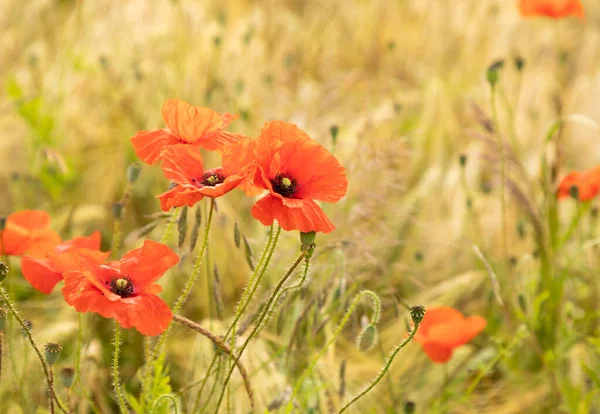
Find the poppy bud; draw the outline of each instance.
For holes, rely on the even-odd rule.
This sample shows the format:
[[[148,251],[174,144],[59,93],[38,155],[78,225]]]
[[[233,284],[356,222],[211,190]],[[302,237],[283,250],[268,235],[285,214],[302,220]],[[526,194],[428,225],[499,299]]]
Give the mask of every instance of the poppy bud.
[[[26,328],[25,330],[22,326],[20,330],[21,335],[25,338],[27,337],[27,331],[31,331],[33,325],[31,321],[27,319],[24,319],[23,322]]]
[[[130,165],[129,166],[127,172],[127,178],[129,183],[132,184],[137,180],[141,171],[141,167],[139,163],[134,163]]]
[[[492,88],[498,83],[499,79],[499,71],[503,68],[504,64],[504,60],[497,60],[490,65],[487,70],[487,78],[488,82]]]
[[[576,200],[579,200],[579,190],[578,186],[574,185],[569,188],[569,193],[572,198]]]
[[[521,56],[516,56],[514,60],[514,64],[517,71],[521,72],[523,69],[525,65],[525,61],[523,57]]]
[[[120,220],[122,218],[123,212],[124,207],[122,203],[118,202],[112,205],[112,212],[113,216],[116,220]]]
[[[2,262],[0,262],[0,281],[4,280],[4,279],[8,274],[10,270],[10,269],[6,263]]]
[[[420,324],[423,319],[425,315],[426,311],[425,307],[421,305],[417,305],[412,307],[411,306],[410,312],[412,320],[415,325]]]
[[[407,401],[404,406],[404,414],[414,414],[416,411],[416,405],[415,403],[411,401]]]
[[[7,312],[4,308],[0,308],[0,331],[4,330],[5,326],[5,321],[7,313]]]
[[[417,251],[414,256],[416,261],[420,263],[421,262],[423,261],[424,257],[422,252],[421,251]]]
[[[339,127],[336,125],[332,125],[330,128],[330,132],[332,140],[333,146],[335,148],[337,142],[337,138],[339,131]]]
[[[236,248],[240,248],[241,242],[241,233],[237,221],[234,225],[234,241]]]
[[[69,367],[65,367],[60,370],[60,378],[62,383],[65,388],[70,388],[73,384],[75,377],[75,373],[76,373],[75,369]]]
[[[3,216],[1,216],[0,219],[0,231],[2,231],[4,230],[6,226],[7,218]]]
[[[378,332],[376,326],[373,324],[369,324],[362,330],[358,337],[357,344],[357,348],[362,352],[366,352],[370,350],[377,343],[378,339]]]
[[[467,162],[467,155],[463,153],[459,155],[459,160],[461,167],[465,167]]]
[[[57,361],[61,351],[62,351],[62,348],[58,343],[50,342],[44,346],[45,350],[45,358],[48,365],[52,365]]]

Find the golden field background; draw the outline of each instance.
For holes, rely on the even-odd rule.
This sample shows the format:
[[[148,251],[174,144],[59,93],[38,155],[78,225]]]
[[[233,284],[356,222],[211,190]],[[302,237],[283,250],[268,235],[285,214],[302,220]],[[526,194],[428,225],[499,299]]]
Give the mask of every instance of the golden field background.
[[[481,117],[491,117],[486,69],[495,59],[506,59],[501,78],[500,126],[517,142],[517,153],[534,188],[529,195],[535,200],[547,130],[557,118],[556,96],[568,121],[563,134],[564,151],[560,174],[597,165],[600,160],[600,9],[594,0],[586,1],[586,20],[520,19],[515,2],[500,0],[241,1],[95,1],[3,0],[0,11],[0,214],[32,207],[51,211],[56,229],[75,236],[101,229],[108,249],[112,230],[111,205],[124,193],[127,166],[136,159],[128,139],[138,130],[163,127],[159,108],[166,99],[175,98],[241,116],[228,129],[255,137],[266,120],[279,119],[296,124],[330,149],[346,167],[350,184],[346,198],[324,209],[338,228],[331,235],[320,235],[310,283],[302,298],[286,303],[280,330],[272,324],[247,351],[243,360],[253,375],[257,400],[263,408],[295,382],[298,372],[282,370],[281,351],[302,308],[317,293],[346,286],[350,294],[364,287],[374,290],[383,299],[384,311],[379,327],[382,345],[368,353],[360,353],[353,344],[361,325],[358,317],[319,363],[312,398],[315,412],[329,412],[328,404],[338,404],[340,361],[347,360],[347,400],[377,373],[387,352],[404,337],[408,313],[399,301],[428,306],[447,305],[488,318],[488,328],[471,344],[460,348],[447,366],[432,365],[416,343],[401,352],[387,378],[351,411],[358,413],[401,412],[404,401],[415,401],[418,413],[593,413],[600,400],[581,364],[600,369],[599,351],[588,338],[598,337],[598,283],[591,283],[598,262],[594,254],[596,221],[585,221],[577,243],[566,252],[565,271],[585,275],[565,300],[565,323],[553,362],[529,367],[526,360],[534,345],[531,339],[518,340],[508,353],[501,351],[516,338],[521,321],[505,319],[505,310],[493,299],[491,278],[471,248],[475,243],[493,265],[502,261],[500,206],[493,164],[497,157],[485,142]],[[250,272],[243,253],[233,245],[233,223],[238,222],[257,258],[266,240],[264,229],[248,214],[253,201],[235,192],[217,201],[219,209],[210,244],[210,262],[183,314],[222,334]],[[77,325],[76,313],[64,304],[58,288],[49,298],[35,292],[18,276],[8,281],[24,316],[32,319],[39,344],[55,339],[65,346],[64,363],[72,362]],[[510,273],[519,291],[499,290],[506,307],[516,307],[518,293],[534,304],[536,272],[532,231],[520,202],[508,198],[509,253],[516,259],[511,273],[498,272],[501,288]],[[103,413],[116,410],[109,387],[110,324],[95,315],[88,316],[83,379],[89,393]],[[1,412],[45,412],[42,376],[21,374],[35,369],[34,353],[18,353],[4,369],[0,402]],[[210,344],[178,328],[168,344],[173,391],[202,378],[213,353]],[[149,222],[148,215],[160,211],[155,198],[167,185],[158,166],[144,166],[125,216],[126,249],[139,243],[132,233]],[[134,330],[126,335],[122,371],[127,390],[136,391],[135,374],[143,359],[140,337]],[[297,234],[285,234],[263,289],[264,295],[297,254]],[[172,303],[193,260],[187,256],[182,270],[172,272],[162,280],[165,300]],[[226,320],[217,320],[209,284],[214,264],[219,268]],[[302,367],[323,344],[307,335],[309,345],[295,349],[291,365]],[[476,370],[499,358],[469,398],[463,398]],[[235,392],[236,412],[245,414],[247,401],[241,389]],[[566,223],[573,212],[573,204],[565,200],[562,218]],[[514,69],[513,59],[522,55],[526,63],[522,74]],[[335,124],[340,131],[334,146],[329,129]],[[322,333],[330,337],[337,323],[329,322]],[[467,154],[467,167],[461,171],[458,154]],[[147,237],[159,239],[165,226],[161,225]],[[330,317],[337,322],[345,310],[341,305]],[[17,334],[11,350],[26,347]],[[469,192],[477,221],[466,203]]]

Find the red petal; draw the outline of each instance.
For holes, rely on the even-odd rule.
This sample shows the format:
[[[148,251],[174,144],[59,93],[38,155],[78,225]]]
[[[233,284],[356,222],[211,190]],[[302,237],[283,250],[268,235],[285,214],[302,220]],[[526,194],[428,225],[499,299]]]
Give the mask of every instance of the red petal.
[[[190,181],[194,178],[198,179],[204,174],[203,161],[202,156],[195,147],[188,145],[176,145],[166,148],[162,153],[163,163],[162,167],[164,175],[167,179],[171,180],[179,184],[194,184]]]
[[[451,357],[453,352],[452,348],[447,348],[434,343],[429,342],[422,344],[423,351],[427,354],[431,361],[438,363],[444,363],[448,362]]]
[[[56,252],[60,253],[68,251],[71,247],[82,248],[92,250],[100,250],[101,236],[100,231],[96,231],[89,236],[83,237],[77,237],[59,244],[56,248]]]
[[[89,282],[90,276],[84,275],[89,272],[74,271],[64,273],[63,278],[65,283],[62,292],[67,303],[75,308],[79,312],[93,312],[98,313],[106,318],[114,318],[123,305],[120,300],[110,300],[105,296],[103,292],[99,290]]]
[[[155,295],[143,293],[134,297],[126,298],[122,299],[123,307],[119,309],[116,318],[123,328],[136,328],[142,335],[153,336],[158,335],[164,332],[168,327],[171,322],[173,314],[171,310],[164,301]]]
[[[427,310],[418,330],[417,336],[423,338],[428,338],[429,329],[433,326],[445,323],[461,322],[464,320],[464,316],[456,309],[449,307],[434,307]]]
[[[167,125],[174,135],[180,139],[193,144],[203,138],[207,138],[220,132],[228,125],[223,121],[229,120],[231,123],[230,117],[225,118],[212,109],[193,106],[183,101],[176,99],[170,99],[163,104],[162,111],[163,117]]]
[[[50,294],[56,284],[62,280],[62,274],[53,267],[47,259],[40,259],[29,256],[23,256],[21,260],[21,270],[24,277],[34,288],[43,293]]]
[[[313,231],[318,232],[328,233],[336,229],[335,227],[327,217],[321,208],[313,200],[302,200],[302,206],[297,208],[285,206],[280,198],[275,197],[269,194],[256,202],[252,209],[252,215],[264,225],[271,225],[276,219],[283,230],[287,231],[296,230],[303,232],[309,232]]]
[[[167,270],[175,265],[179,262],[179,257],[166,245],[149,240],[146,240],[141,248],[135,249],[125,254],[120,262],[120,273],[131,278],[136,292],[142,291],[150,284],[154,282],[162,276]]]
[[[160,201],[162,210],[166,212],[170,211],[171,208],[176,207],[181,207],[186,205],[190,207],[194,206],[196,203],[204,198],[204,194],[196,188],[190,187],[185,187],[177,186],[157,196]]]
[[[160,159],[161,150],[169,146],[179,144],[179,140],[169,132],[161,129],[162,130],[157,130],[139,131],[135,136],[130,139],[136,154],[140,160],[148,164],[151,164]]]
[[[11,223],[29,230],[40,229],[45,229],[49,227],[50,223],[50,217],[48,213],[44,211],[38,210],[25,210],[8,215],[7,222]]]

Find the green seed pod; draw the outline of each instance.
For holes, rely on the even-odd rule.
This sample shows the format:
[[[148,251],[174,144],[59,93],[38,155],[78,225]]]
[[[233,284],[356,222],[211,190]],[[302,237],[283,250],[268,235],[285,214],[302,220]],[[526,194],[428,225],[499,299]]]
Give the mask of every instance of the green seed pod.
[[[129,183],[131,184],[135,183],[138,178],[141,171],[141,165],[138,163],[134,163],[130,165],[129,166],[127,172],[127,178]]]
[[[378,339],[378,332],[376,326],[373,324],[369,324],[362,330],[358,337],[357,342],[357,348],[362,352],[366,352],[373,348],[373,346],[377,343]]]
[[[62,348],[58,343],[50,342],[44,346],[45,352],[45,358],[48,365],[52,365],[58,360],[61,350],[62,352]]]
[[[122,218],[123,214],[124,207],[122,203],[118,202],[112,205],[112,213],[113,217],[117,220],[119,220]]]
[[[404,405],[404,414],[414,414],[416,411],[416,405],[415,403],[411,401],[407,401]]]
[[[487,78],[488,82],[492,88],[499,82],[499,73],[501,69],[502,69],[504,65],[504,61],[502,60],[497,60],[490,65],[487,70]]]
[[[315,243],[316,234],[317,233],[313,231],[311,232],[306,232],[308,233],[300,232],[300,237],[302,245],[310,246],[311,245]]]
[[[62,383],[65,388],[69,388],[73,385],[76,371],[73,368],[69,367],[65,367],[60,370],[60,378]]]
[[[425,307],[421,305],[417,305],[412,307],[411,306],[410,312],[413,323],[418,324],[420,324],[423,319],[425,315],[426,311]]]

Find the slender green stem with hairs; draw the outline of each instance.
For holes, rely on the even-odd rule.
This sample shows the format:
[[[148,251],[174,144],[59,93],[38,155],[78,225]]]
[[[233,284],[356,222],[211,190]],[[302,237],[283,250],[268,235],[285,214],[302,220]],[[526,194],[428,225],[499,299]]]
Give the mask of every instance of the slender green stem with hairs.
[[[197,278],[200,267],[208,242],[214,209],[215,202],[213,197],[211,198],[210,207],[203,240],[193,269],[183,291],[176,301],[172,310],[173,314],[178,313],[181,308],[185,303],[192,289]],[[159,356],[171,330],[172,322],[165,332],[160,337],[154,347],[149,359],[142,382],[144,391],[147,392],[147,386],[151,378],[151,365]],[[143,401],[147,401],[143,391],[142,397]]]
[[[179,208],[174,208],[172,214],[172,215],[166,228],[161,239],[161,243],[166,244],[170,236],[173,227],[178,218],[178,215],[177,215]]]
[[[42,366],[51,398],[54,398],[56,405],[63,413],[67,413],[59,401],[54,389],[47,364],[44,357],[37,346],[30,330],[16,310],[2,282],[0,282],[0,294],[10,313],[18,322],[26,336],[31,346],[35,351]]]
[[[128,411],[127,407],[121,386],[120,382],[119,365],[119,359],[121,340],[121,335],[120,337],[121,329],[119,324],[116,320],[114,323],[114,343],[113,364],[112,371],[113,381],[113,385],[121,413],[127,413]]]
[[[363,297],[368,296],[372,298],[374,302],[374,312],[371,318],[371,323],[374,324],[379,320],[381,306],[381,302],[378,296],[373,292],[365,289],[358,294],[345,314],[342,320],[331,338],[313,359],[297,381],[293,390],[292,394],[286,407],[286,413],[290,413],[293,409],[293,401],[307,376],[312,372],[312,370],[318,361],[329,347],[333,344],[340,334],[350,318],[355,309]]]
[[[235,336],[237,323],[249,305],[253,296],[256,291],[270,261],[277,243],[281,230],[280,226],[274,233],[274,225],[270,225],[269,237],[267,243],[251,277],[250,278],[239,302],[234,320],[224,336],[224,341],[228,338],[230,333],[233,332],[231,344],[231,349],[234,349],[235,343]],[[205,386],[212,368],[216,362],[218,354],[215,354],[202,381],[194,403],[192,412],[196,412]],[[209,394],[208,401],[211,398],[214,391],[214,386]]]
[[[339,412],[341,414],[346,410],[353,404],[369,392],[378,384],[388,371],[395,357],[408,343],[412,341],[420,325],[420,322],[415,324],[408,337],[394,348],[387,360],[386,360],[382,369],[372,382],[362,391],[348,402]]]
[[[75,365],[75,373],[76,377],[75,382],[76,383],[80,382],[81,378],[81,351],[83,340],[83,314],[78,311],[78,321],[77,342],[76,346]]]
[[[239,351],[235,361],[237,363],[251,340],[255,337],[263,320],[266,316],[270,308],[282,287],[305,257],[308,251],[302,251],[294,263],[276,286],[266,304],[266,305],[253,330],[248,336]],[[216,407],[215,411],[217,413],[222,402],[225,391],[234,369],[233,365],[229,370],[224,382]]]
[[[111,254],[113,258],[118,257],[119,257],[118,252],[120,248],[120,219],[115,218],[114,223],[113,237],[112,240]]]

